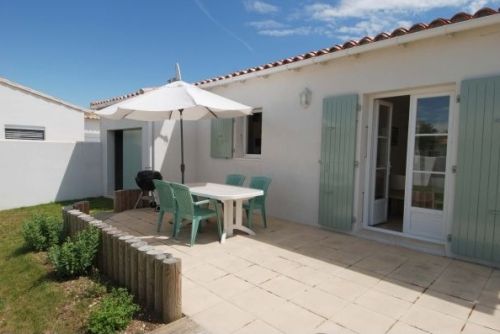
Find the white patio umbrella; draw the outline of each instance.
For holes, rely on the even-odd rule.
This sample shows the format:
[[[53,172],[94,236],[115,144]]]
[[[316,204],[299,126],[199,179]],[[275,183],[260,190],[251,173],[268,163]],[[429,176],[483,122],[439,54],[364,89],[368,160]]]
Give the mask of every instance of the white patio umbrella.
[[[197,120],[211,118],[230,118],[252,114],[252,107],[247,106],[202,89],[198,87],[182,81],[174,81],[174,82],[164,85],[140,95],[110,106],[96,112],[100,116],[111,119],[128,119],[144,121],[175,120],[180,120],[181,140],[181,165],[182,183],[184,183],[184,174],[185,170],[184,157],[183,126],[183,120]]]

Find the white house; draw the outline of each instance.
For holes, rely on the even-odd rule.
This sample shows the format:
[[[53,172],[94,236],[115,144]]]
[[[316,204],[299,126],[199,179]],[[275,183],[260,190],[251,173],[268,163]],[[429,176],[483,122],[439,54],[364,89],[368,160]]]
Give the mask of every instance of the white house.
[[[10,208],[36,204],[59,200],[73,199],[101,195],[102,189],[100,182],[101,178],[100,159],[101,150],[98,131],[90,137],[91,143],[86,132],[88,122],[100,122],[91,111],[47,95],[0,77],[0,157],[0,210]],[[97,186],[94,180],[98,180]]]
[[[99,142],[100,140],[100,124],[101,120],[99,116],[92,112],[85,112],[84,117],[84,135],[85,141],[94,142]]]
[[[190,123],[187,132],[187,180],[222,182],[226,174],[267,175],[273,179],[268,198],[268,214],[282,219],[346,232],[369,238],[445,255],[472,258],[481,262],[500,262],[500,17],[497,10],[483,9],[472,15],[460,13],[449,19],[440,19],[361,39],[254,67],[197,83],[201,87],[256,108],[254,115],[245,119],[221,120],[230,131],[212,133],[210,121]],[[112,138],[116,131],[135,129],[142,131],[135,141],[142,167],[151,166],[151,126],[138,122],[102,121],[104,184],[108,192],[115,188]],[[154,138],[155,142],[154,163],[167,180],[179,181],[178,135],[172,122],[155,122]],[[124,96],[109,100],[93,102],[92,107],[97,109],[131,96]],[[211,153],[211,145],[221,145],[222,149]]]

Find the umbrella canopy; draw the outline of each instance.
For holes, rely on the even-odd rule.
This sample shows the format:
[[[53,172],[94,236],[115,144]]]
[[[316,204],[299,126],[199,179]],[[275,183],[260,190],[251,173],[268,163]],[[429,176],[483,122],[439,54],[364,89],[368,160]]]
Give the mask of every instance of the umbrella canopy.
[[[129,119],[145,121],[154,121],[174,119],[181,119],[181,110],[183,120],[199,120],[213,117],[218,118],[229,118],[247,115],[251,114],[252,108],[200,88],[182,81],[176,81],[147,92],[143,94],[105,108],[95,113],[103,117],[113,119]]]
[[[182,183],[184,183],[185,166],[184,161],[183,120],[197,120],[211,118],[230,118],[248,115],[252,114],[252,107],[247,106],[210,92],[204,90],[198,87],[182,81],[175,81],[119,103],[114,104],[96,112],[100,116],[111,119],[127,119],[143,121],[180,120],[181,140],[181,167]],[[154,145],[152,152],[152,162],[154,170]],[[154,138],[152,138],[152,146],[154,143]]]

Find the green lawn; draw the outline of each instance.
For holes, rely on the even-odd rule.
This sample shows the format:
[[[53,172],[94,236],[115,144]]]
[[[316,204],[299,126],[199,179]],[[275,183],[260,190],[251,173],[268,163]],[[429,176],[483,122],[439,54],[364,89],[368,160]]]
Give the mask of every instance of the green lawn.
[[[61,215],[61,207],[70,203],[53,203],[4,211],[0,211],[0,333],[69,333],[80,332],[84,329],[86,316],[90,304],[94,302],[99,289],[97,284],[87,278],[80,278],[69,282],[57,281],[53,275],[44,252],[38,253],[29,252],[24,246],[21,230],[23,220],[35,213],[44,213],[52,215]],[[92,212],[112,210],[112,200],[103,198],[90,199]]]

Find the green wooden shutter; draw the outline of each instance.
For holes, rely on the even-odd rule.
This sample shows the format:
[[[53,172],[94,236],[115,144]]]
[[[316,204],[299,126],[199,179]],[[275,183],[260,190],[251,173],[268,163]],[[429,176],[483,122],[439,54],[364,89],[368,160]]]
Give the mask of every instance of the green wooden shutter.
[[[233,119],[211,119],[211,158],[222,158],[227,159],[232,158],[233,154]]]
[[[451,244],[453,252],[459,255],[476,258],[487,261],[500,262],[500,76],[462,81],[461,86],[457,169]]]
[[[358,95],[343,95],[324,99],[323,104],[321,155],[319,205],[319,224],[326,227],[346,231],[351,230],[353,220],[354,182],[356,135],[356,119],[358,103]]]

